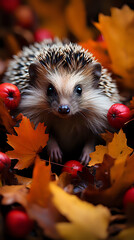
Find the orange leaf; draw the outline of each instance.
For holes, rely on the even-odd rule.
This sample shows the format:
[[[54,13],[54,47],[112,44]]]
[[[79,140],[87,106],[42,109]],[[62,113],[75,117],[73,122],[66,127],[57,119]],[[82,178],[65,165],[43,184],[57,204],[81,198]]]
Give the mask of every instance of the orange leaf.
[[[33,128],[28,118],[23,116],[22,120],[19,127],[16,127],[14,128],[17,134],[17,136],[13,135],[7,135],[8,139],[7,143],[15,149],[11,151],[9,151],[6,153],[10,158],[19,160],[15,167],[15,168],[20,169],[28,168],[29,166],[33,164],[37,154],[40,150],[42,148],[46,146],[48,138],[48,134],[45,134],[46,126],[45,128],[43,123],[39,123],[36,129]]]
[[[114,134],[110,132],[107,130],[106,131],[106,132],[101,134],[101,137],[105,140],[106,144],[107,144],[112,141]]]
[[[111,9],[111,16],[104,16],[103,14],[99,14],[99,23],[94,24],[102,33],[107,44],[107,47],[112,64],[111,65],[113,71],[118,75],[122,77],[118,79],[126,86],[134,89],[134,53],[133,41],[134,37],[134,10],[130,9],[127,5],[123,5],[122,9],[114,8]]]
[[[30,203],[34,203],[41,206],[42,207],[46,207],[47,205],[50,194],[49,189],[49,184],[51,176],[51,167],[50,163],[47,167],[45,164],[45,161],[41,161],[39,157],[39,156],[36,157],[35,166],[33,172],[33,180],[32,182],[30,191],[27,197],[28,202]]]
[[[15,126],[16,122],[11,116],[5,106],[2,99],[0,97],[0,124],[2,124],[11,135],[12,133],[13,135],[14,131],[13,127]]]
[[[111,61],[107,51],[107,47],[105,41],[101,42],[94,41],[90,39],[86,42],[81,42],[80,45],[87,50],[92,53],[97,60],[98,61],[103,65],[103,67],[107,68],[107,69],[111,70]]]
[[[11,186],[5,185],[0,188],[0,195],[4,196],[3,197],[2,200],[2,204],[9,205],[9,204],[18,203],[23,205],[24,206],[28,205],[27,204],[26,197],[28,190],[25,185],[9,185]]]

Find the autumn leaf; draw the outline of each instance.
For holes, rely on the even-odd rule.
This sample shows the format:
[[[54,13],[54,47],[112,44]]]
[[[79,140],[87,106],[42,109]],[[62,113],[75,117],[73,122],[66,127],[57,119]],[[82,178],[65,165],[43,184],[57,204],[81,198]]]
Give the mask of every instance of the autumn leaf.
[[[127,146],[127,139],[125,135],[125,134],[122,129],[117,134],[115,131],[112,141],[107,144],[106,146],[101,146],[103,145],[96,146],[96,151],[91,153],[90,155],[91,159],[90,163],[89,161],[89,166],[96,165],[94,164],[102,163],[103,161],[104,155],[107,154],[114,158],[118,159],[116,158],[122,159],[122,162],[126,160],[126,158],[133,150],[133,149]]]
[[[14,132],[13,126],[14,127],[16,123],[15,119],[13,119],[9,113],[9,112],[6,108],[4,104],[2,99],[0,97],[0,124],[4,126],[6,129],[8,133],[13,134]]]
[[[102,64],[102,66],[110,70],[111,72],[111,62],[110,58],[108,54],[106,43],[105,41],[101,42],[94,41],[90,39],[86,42],[83,42],[79,43],[82,47],[92,53],[93,55],[97,60],[98,61]]]
[[[123,230],[116,236],[110,238],[109,240],[133,240],[134,238],[134,227],[130,227],[128,228],[127,228]]]
[[[25,185],[9,185],[11,186],[5,185],[0,188],[0,194],[3,198],[2,199],[2,204],[7,205],[15,203],[18,203],[22,205],[22,206],[26,206],[27,202],[26,197],[28,190]]]
[[[17,136],[15,135],[7,135],[7,143],[15,149],[11,151],[9,151],[6,153],[10,158],[19,160],[15,167],[17,169],[22,169],[27,168],[34,163],[36,156],[41,149],[46,146],[48,138],[48,134],[45,134],[46,126],[45,128],[43,123],[39,123],[35,130],[33,127],[28,118],[23,116],[22,120],[19,126],[14,128],[17,134]]]
[[[131,101],[130,102],[129,108],[132,109],[134,109],[134,96],[133,96]]]
[[[69,1],[69,3],[66,8],[65,11],[66,23],[68,28],[75,37],[81,41],[91,38],[93,34],[92,33],[89,27],[87,26],[86,21],[86,11],[85,6],[83,0],[72,0],[74,1]]]
[[[103,14],[99,14],[99,23],[95,23],[95,26],[100,30],[103,35],[106,42],[109,55],[111,59],[112,65],[112,69],[116,74],[121,76],[122,78],[123,79],[119,79],[126,87],[134,89],[134,53],[133,43],[134,35],[134,10],[132,10],[126,5],[125,5],[121,8],[123,9],[111,8],[111,16],[104,16]]]
[[[39,156],[37,156],[35,162],[35,164],[33,172],[33,180],[31,186],[30,191],[27,197],[28,202],[33,204],[33,203],[38,205],[42,207],[46,207],[48,203],[48,200],[50,195],[49,188],[49,184],[51,176],[51,165],[46,166],[45,161],[41,160],[43,161],[40,160]]]
[[[114,134],[110,132],[109,132],[107,129],[105,133],[101,133],[102,140],[103,139],[104,139],[106,143],[107,144],[113,140]]]
[[[68,194],[55,184],[51,182],[50,185],[50,190],[52,194],[52,200],[55,206],[70,222],[61,222],[57,224],[56,223],[56,228],[63,239],[80,239],[78,240],[85,239],[94,239],[94,240],[106,238],[108,235],[107,228],[109,224],[110,218],[110,214],[109,210],[105,207],[101,205],[95,206],[91,204],[84,201],[82,201],[77,197],[73,195]],[[96,228],[97,225],[97,230]]]

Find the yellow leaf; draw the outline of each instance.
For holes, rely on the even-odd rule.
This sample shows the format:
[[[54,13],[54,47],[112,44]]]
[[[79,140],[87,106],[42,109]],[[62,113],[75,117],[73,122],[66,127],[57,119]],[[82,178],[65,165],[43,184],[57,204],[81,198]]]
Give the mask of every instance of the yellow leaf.
[[[107,151],[107,146],[104,146],[100,145],[95,147],[95,152],[92,152],[90,155],[91,161],[90,159],[89,166],[94,166],[92,165],[98,164],[103,162],[104,155],[106,154],[108,150]]]
[[[122,9],[112,8],[111,11],[111,16],[104,16],[103,14],[99,14],[99,23],[95,23],[95,25],[102,33],[106,42],[108,51],[112,62],[112,69],[116,74],[121,76],[122,78],[120,81],[126,86],[134,89],[134,53],[133,41],[134,37],[134,10],[131,10],[127,5],[123,5]]]
[[[107,142],[109,143],[105,146],[100,146],[102,145],[96,146],[96,151],[91,153],[90,155],[91,159],[90,163],[89,161],[89,166],[96,165],[94,164],[102,163],[104,158],[104,155],[107,154],[111,156],[111,157],[116,159],[116,163],[118,163],[118,157],[120,162],[120,158],[122,159],[122,163],[126,160],[127,156],[133,151],[133,149],[127,146],[127,140],[125,134],[122,129],[118,132],[120,133],[114,133],[114,136],[111,142]],[[114,169],[114,166],[113,167]]]
[[[20,169],[28,168],[29,166],[33,164],[36,157],[36,156],[40,150],[42,148],[46,146],[48,138],[48,134],[45,134],[46,126],[45,128],[43,123],[39,123],[36,129],[33,128],[28,118],[23,116],[22,120],[19,127],[15,127],[15,130],[17,134],[17,136],[15,135],[7,135],[8,143],[8,144],[14,148],[14,150],[10,151],[9,151],[6,153],[10,158],[19,160],[15,167],[15,168]]]
[[[120,155],[121,157],[126,159],[126,158],[133,150],[133,149],[127,146],[127,141],[126,136],[122,129],[118,132],[120,133],[114,133],[114,137],[112,141],[112,143],[111,141],[108,145],[108,153],[111,157],[116,158]]]
[[[55,184],[51,182],[50,185],[50,190],[52,194],[52,200],[55,206],[70,222],[66,223],[67,222],[62,222],[57,224],[56,227],[59,232],[59,233],[63,239],[80,239],[93,239],[97,240],[98,239],[106,238],[108,234],[107,231],[110,219],[110,214],[109,210],[105,207],[101,205],[95,206],[87,202],[81,200],[77,197],[73,195],[71,195],[67,193]],[[97,230],[96,228],[97,225]]]
[[[43,161],[40,160],[39,156],[36,157],[35,166],[33,172],[33,180],[31,186],[30,191],[27,197],[28,202],[30,203],[34,203],[41,206],[42,207],[46,207],[48,202],[48,199],[50,195],[49,188],[49,184],[51,176],[51,167],[50,163],[47,167],[45,164],[45,161],[41,160]]]

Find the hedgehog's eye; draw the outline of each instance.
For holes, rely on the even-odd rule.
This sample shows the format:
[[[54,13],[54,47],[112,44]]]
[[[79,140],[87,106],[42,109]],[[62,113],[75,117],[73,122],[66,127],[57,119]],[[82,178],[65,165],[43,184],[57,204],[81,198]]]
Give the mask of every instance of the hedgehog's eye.
[[[53,85],[51,83],[48,87],[47,91],[47,95],[50,96],[56,95],[56,91]]]
[[[82,93],[82,87],[79,85],[77,85],[74,90],[78,95],[81,95]]]

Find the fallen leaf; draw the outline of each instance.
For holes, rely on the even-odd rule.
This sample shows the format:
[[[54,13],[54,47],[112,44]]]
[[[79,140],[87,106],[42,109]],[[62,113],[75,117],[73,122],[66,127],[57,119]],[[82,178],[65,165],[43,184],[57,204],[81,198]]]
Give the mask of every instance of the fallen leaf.
[[[130,102],[129,108],[132,109],[134,109],[134,96],[133,96],[131,101]]]
[[[125,161],[127,156],[133,151],[133,149],[127,146],[127,139],[125,135],[125,134],[121,128],[120,130],[117,134],[115,131],[112,141],[107,144],[106,146],[101,146],[103,145],[96,146],[96,150],[90,154],[91,160],[89,163],[89,166],[96,165],[94,164],[102,163],[103,161],[104,155],[107,154],[111,156],[113,158],[122,158],[122,162],[124,158],[124,162]]]
[[[13,134],[14,132],[13,126],[14,127],[16,123],[15,119],[13,119],[9,113],[9,112],[6,108],[4,104],[2,99],[0,97],[0,124],[4,126],[6,129],[8,133]]]
[[[54,206],[71,222],[61,222],[57,224],[56,223],[56,228],[63,239],[95,239],[93,240],[106,238],[108,235],[107,229],[109,224],[110,218],[110,214],[109,210],[105,207],[101,205],[95,206],[91,204],[81,200],[77,197],[73,195],[68,194],[55,184],[51,182],[50,185],[50,190],[52,194],[52,200],[54,204]],[[97,225],[97,230],[96,228]]]
[[[127,157],[124,163],[123,166],[121,161],[121,167],[115,160],[114,164],[116,165],[117,163],[118,165],[117,169],[114,165],[112,167],[115,167],[116,174],[114,175],[115,177],[113,182],[111,179],[111,186],[106,189],[101,191],[100,189],[92,188],[91,190],[90,185],[83,193],[83,199],[87,201],[89,201],[95,204],[96,204],[100,203],[110,207],[116,207],[114,206],[121,207],[122,205],[122,200],[123,196],[127,189],[129,189],[134,183],[134,176],[133,172],[134,166],[134,152],[133,154]],[[109,166],[112,170],[111,166],[110,165]]]
[[[98,184],[96,185],[101,184],[101,187],[100,186],[99,189],[101,188],[101,190],[104,189],[106,189],[111,186],[111,169],[115,162],[115,159],[110,156],[107,154],[105,154],[103,160],[102,164],[98,164],[96,170],[96,176],[95,174],[96,180],[96,184]]]
[[[134,89],[134,53],[133,43],[134,35],[134,10],[130,9],[127,5],[124,5],[121,9],[115,8],[111,8],[111,16],[104,16],[103,14],[99,14],[99,23],[95,23],[95,26],[100,30],[103,35],[106,42],[109,55],[111,59],[112,65],[112,70],[118,75],[122,77],[121,80],[119,77],[119,79],[126,87]]]
[[[35,130],[33,127],[28,118],[23,116],[22,120],[19,126],[14,128],[17,134],[17,136],[15,135],[7,135],[7,140],[8,144],[14,148],[14,150],[6,152],[7,155],[12,159],[17,159],[19,160],[15,166],[16,169],[22,169],[27,168],[34,163],[36,156],[42,148],[46,146],[48,138],[48,134],[45,134],[46,127],[44,127],[44,123],[39,123]]]
[[[10,186],[6,185],[0,188],[0,195],[2,195],[3,199],[2,197],[2,201],[1,203],[5,205],[13,204],[14,203],[18,203],[22,205],[22,206],[26,206],[27,202],[26,197],[28,190],[24,185],[12,185]]]
[[[102,163],[103,161],[104,156],[107,152],[108,154],[107,146],[105,146],[99,145],[95,147],[95,151],[90,154],[90,157],[91,159],[88,165],[91,166],[95,165],[96,164]]]
[[[113,140],[114,134],[112,133],[107,130],[106,131],[105,133],[101,133],[102,140],[103,139],[104,139],[106,143],[107,144],[111,142]]]
[[[33,178],[30,178],[18,175],[19,174],[15,174],[15,176],[18,182],[18,185],[24,185],[28,187],[31,185],[32,179]]]
[[[134,238],[134,227],[130,227],[128,228],[127,228],[123,230],[116,236],[109,238],[109,240],[133,240]]]
[[[47,207],[49,198],[50,196],[49,188],[49,184],[51,177],[51,167],[50,163],[47,167],[45,161],[41,160],[40,160],[39,156],[37,156],[35,162],[35,166],[33,172],[33,178],[31,186],[30,191],[27,196],[27,199],[30,204],[36,204],[42,207]]]

